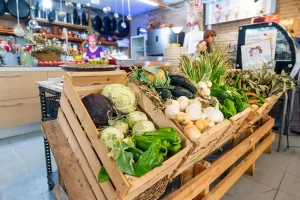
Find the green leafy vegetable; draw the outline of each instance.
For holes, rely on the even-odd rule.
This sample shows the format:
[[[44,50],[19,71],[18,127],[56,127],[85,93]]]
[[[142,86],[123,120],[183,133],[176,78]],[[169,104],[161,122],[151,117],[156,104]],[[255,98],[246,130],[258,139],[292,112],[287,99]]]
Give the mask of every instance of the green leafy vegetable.
[[[108,156],[113,158],[115,160],[118,167],[123,172],[130,175],[135,175],[135,173],[133,167],[134,160],[133,159],[133,154],[130,152],[126,152],[125,150],[131,147],[130,145],[119,139],[115,139],[117,138],[113,136],[112,138],[105,141],[104,143],[110,150]]]

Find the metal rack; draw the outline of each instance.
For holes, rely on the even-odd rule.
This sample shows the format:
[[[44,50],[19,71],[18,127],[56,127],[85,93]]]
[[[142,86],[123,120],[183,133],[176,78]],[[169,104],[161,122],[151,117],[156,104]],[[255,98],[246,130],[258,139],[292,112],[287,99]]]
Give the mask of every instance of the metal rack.
[[[300,146],[291,146],[289,142],[289,138],[291,130],[291,124],[294,111],[295,95],[296,92],[300,93],[300,73],[298,75],[298,79],[295,83],[296,90],[291,90],[284,93],[284,100],[282,117],[281,122],[280,134],[278,146],[278,150],[276,151],[280,152],[281,144],[281,142],[283,135],[286,135],[287,139],[287,146],[285,150],[283,151],[285,151],[291,147],[292,148],[300,148]],[[300,94],[299,95],[299,103],[300,101]]]
[[[58,109],[60,106],[59,101],[61,94],[62,93],[40,86],[39,87],[39,91],[42,116],[42,121],[54,120],[57,116]],[[50,147],[48,141],[46,137],[44,137],[44,141],[45,157],[46,161],[47,181],[49,190],[52,190],[55,184],[54,183],[52,179],[52,171],[51,158]]]

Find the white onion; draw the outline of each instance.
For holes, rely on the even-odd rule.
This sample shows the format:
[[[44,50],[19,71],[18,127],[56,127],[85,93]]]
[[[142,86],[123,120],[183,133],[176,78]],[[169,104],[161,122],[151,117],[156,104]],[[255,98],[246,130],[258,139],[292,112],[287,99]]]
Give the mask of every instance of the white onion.
[[[180,111],[179,106],[175,105],[177,104],[173,104],[168,106],[167,106],[165,110],[165,115],[170,119],[174,119],[179,115]]]
[[[200,119],[202,113],[201,108],[198,104],[192,104],[190,105],[186,108],[186,112],[189,116],[192,121],[196,121],[196,120]]]
[[[203,110],[207,113],[207,119],[208,119],[214,122],[215,123],[219,123],[223,121],[224,120],[224,116],[222,112],[219,110],[213,107],[208,107]]]
[[[187,98],[188,97],[182,96],[177,99],[178,103],[179,103],[180,111],[184,111],[189,104],[189,99]]]

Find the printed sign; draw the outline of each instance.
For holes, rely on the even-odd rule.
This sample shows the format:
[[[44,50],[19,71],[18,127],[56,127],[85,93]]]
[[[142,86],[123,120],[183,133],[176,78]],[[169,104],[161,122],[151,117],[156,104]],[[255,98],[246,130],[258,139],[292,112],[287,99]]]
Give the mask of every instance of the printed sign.
[[[277,29],[266,30],[262,29],[252,29],[254,30],[248,29],[250,30],[246,30],[245,43],[246,44],[248,44],[258,42],[264,40],[270,39],[271,41],[272,56],[271,59],[274,60],[275,58],[276,41],[277,35]]]
[[[264,40],[257,42],[244,45],[241,46],[242,60],[242,62],[243,70],[251,68],[257,69],[261,69],[263,64],[267,64],[271,62],[272,62],[272,60],[271,39],[266,39],[268,40]]]
[[[199,11],[203,10],[203,5],[202,0],[194,0],[194,11]]]

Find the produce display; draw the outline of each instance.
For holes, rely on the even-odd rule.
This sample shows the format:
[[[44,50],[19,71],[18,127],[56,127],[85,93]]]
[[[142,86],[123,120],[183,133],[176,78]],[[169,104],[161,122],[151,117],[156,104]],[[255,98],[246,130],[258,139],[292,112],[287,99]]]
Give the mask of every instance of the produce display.
[[[153,123],[149,119],[146,114],[137,109],[137,99],[134,91],[130,88],[120,84],[111,84],[104,87],[101,94],[90,94],[81,99],[95,125],[99,131],[99,136],[110,151],[108,156],[115,160],[116,164],[122,172],[133,176],[140,177],[150,171],[154,168],[162,165],[163,162],[180,151],[182,149],[181,140],[177,131],[173,128],[161,128],[157,129]],[[104,182],[110,179],[104,167],[101,167],[98,178],[99,182]]]
[[[164,110],[166,116],[170,119],[175,120],[178,124],[182,126],[184,134],[193,142],[198,142],[202,132],[218,123],[222,122],[224,119],[224,115],[219,109],[219,104],[216,98],[211,98],[210,96],[212,84],[210,81],[205,82],[201,81],[196,85],[183,76],[169,73],[168,70],[159,66],[157,67],[145,67],[141,69],[137,68],[134,68],[129,81],[134,81],[138,80],[140,85],[148,88],[148,95],[153,94],[153,100],[156,100],[158,104],[162,105],[160,108]],[[203,95],[197,95],[200,91]]]
[[[294,87],[291,77],[283,72],[279,75],[274,72],[270,72],[266,65],[263,66],[263,70],[247,70],[230,72],[230,67],[229,56],[220,50],[215,50],[211,53],[206,53],[197,57],[192,57],[182,56],[180,66],[182,72],[180,75],[176,74],[171,74],[168,70],[159,66],[138,68],[134,68],[130,76],[130,81],[137,81],[138,85],[145,93],[160,109],[164,110],[166,116],[170,119],[174,120],[182,126],[184,134],[193,142],[199,142],[200,137],[203,132],[226,119],[228,119],[250,107],[254,112],[267,101],[264,99]]]

